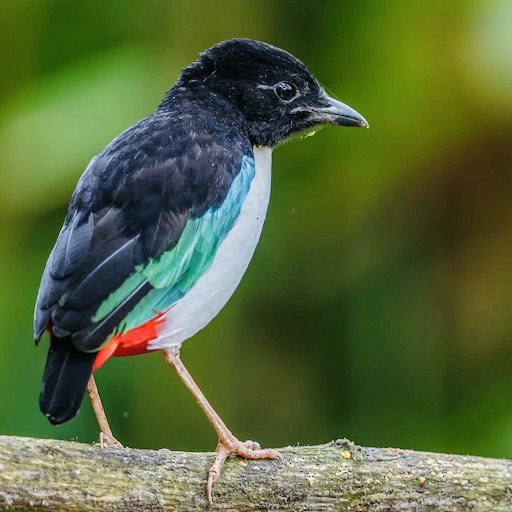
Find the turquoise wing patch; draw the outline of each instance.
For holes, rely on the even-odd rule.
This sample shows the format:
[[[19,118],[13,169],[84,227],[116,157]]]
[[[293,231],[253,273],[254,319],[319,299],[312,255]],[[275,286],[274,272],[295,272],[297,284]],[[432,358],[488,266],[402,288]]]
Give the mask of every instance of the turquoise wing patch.
[[[190,290],[211,264],[220,245],[239,217],[242,205],[247,195],[255,173],[254,159],[244,155],[241,168],[230,188],[222,205],[215,208],[209,208],[201,217],[189,219],[177,244],[170,250],[162,254],[159,258],[150,260],[147,265],[136,267],[135,272],[114,292],[102,303],[93,318],[93,322],[98,322],[107,315],[120,304],[146,280],[154,287],[125,318],[112,334],[126,332],[144,323],[154,317],[156,313],[164,311],[173,305]]]

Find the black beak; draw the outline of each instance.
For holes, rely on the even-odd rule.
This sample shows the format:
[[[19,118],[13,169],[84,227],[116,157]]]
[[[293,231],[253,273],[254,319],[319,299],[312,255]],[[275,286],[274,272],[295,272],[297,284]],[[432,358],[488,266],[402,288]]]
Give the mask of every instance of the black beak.
[[[368,128],[369,124],[363,116],[349,106],[335,99],[325,95],[321,98],[319,106],[311,106],[306,109],[310,115],[309,119],[319,124],[326,124],[338,126],[351,126]]]

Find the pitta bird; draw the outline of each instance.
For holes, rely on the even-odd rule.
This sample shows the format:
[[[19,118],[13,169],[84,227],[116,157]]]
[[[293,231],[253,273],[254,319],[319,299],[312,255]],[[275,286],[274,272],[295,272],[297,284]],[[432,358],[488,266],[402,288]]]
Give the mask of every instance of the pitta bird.
[[[49,331],[50,345],[42,382],[39,407],[53,425],[66,422],[75,416],[87,389],[101,430],[100,444],[120,445],[109,427],[92,374],[112,356],[128,356],[160,350],[194,397],[218,435],[217,456],[208,473],[207,494],[210,504],[212,485],[219,476],[225,459],[233,454],[249,459],[278,459],[278,452],[251,442],[239,442],[212,408],[180,360],[180,346],[217,316],[236,289],[249,264],[262,231],[271,190],[271,157],[273,148],[295,134],[325,125],[368,127],[366,120],[353,109],[328,95],[304,64],[289,53],[266,43],[245,39],[232,39],[213,46],[182,71],[174,87],[169,90],[155,112],[122,133],[93,158],[77,183],[65,221],[44,270],[35,308],[34,331],[37,343],[44,331]]]

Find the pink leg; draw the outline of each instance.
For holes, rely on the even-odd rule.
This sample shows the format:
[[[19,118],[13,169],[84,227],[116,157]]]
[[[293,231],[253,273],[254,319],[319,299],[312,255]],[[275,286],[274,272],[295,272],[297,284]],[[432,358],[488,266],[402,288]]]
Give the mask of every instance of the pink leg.
[[[213,504],[212,495],[212,489],[213,485],[220,475],[224,463],[227,458],[236,455],[240,456],[247,459],[278,459],[282,458],[278,451],[271,449],[261,449],[258,443],[247,441],[244,443],[240,442],[230,431],[207,400],[180,359],[179,349],[174,348],[164,351],[164,356],[169,365],[173,368],[194,397],[199,406],[205,414],[215,430],[219,439],[216,451],[217,454],[214,462],[209,470],[206,491],[207,498],[210,506]]]
[[[87,385],[87,389],[91,402],[94,411],[100,428],[100,435],[99,437],[100,445],[102,449],[109,446],[123,447],[121,443],[115,439],[113,435],[105,413],[93,375],[91,374]]]

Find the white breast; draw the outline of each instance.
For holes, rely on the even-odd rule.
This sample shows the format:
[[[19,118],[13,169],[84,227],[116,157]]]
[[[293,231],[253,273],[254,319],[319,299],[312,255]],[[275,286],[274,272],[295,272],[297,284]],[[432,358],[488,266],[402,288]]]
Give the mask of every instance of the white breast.
[[[250,262],[261,234],[270,198],[271,182],[271,148],[254,147],[255,173],[247,196],[241,209],[240,214],[233,227],[219,247],[211,265],[187,294],[169,309],[165,316],[164,327],[158,338],[149,344],[148,349],[158,349],[178,346],[208,324],[222,309],[236,289]]]

